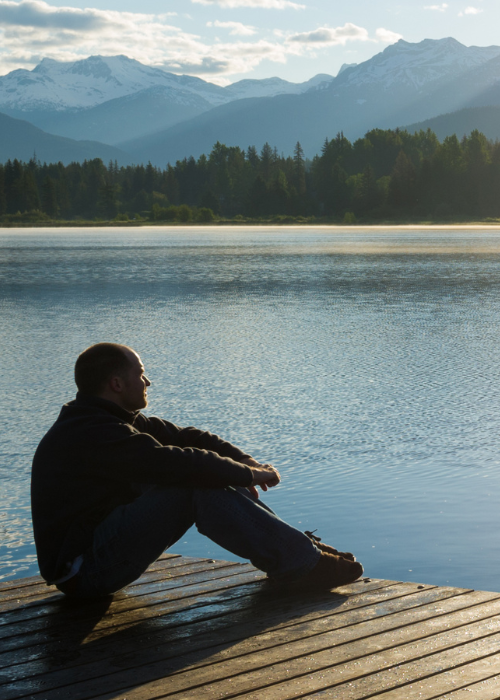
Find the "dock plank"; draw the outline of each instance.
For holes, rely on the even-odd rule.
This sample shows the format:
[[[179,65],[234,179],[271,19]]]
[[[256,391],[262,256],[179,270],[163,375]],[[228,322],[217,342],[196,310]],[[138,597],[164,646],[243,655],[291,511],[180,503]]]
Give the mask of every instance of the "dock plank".
[[[206,665],[212,666],[218,659],[222,660],[249,653],[257,648],[260,652],[296,640],[306,639],[314,634],[324,633],[325,621],[324,616],[309,616],[302,614],[299,623],[272,629],[272,622],[266,618],[266,611],[261,608],[258,621],[241,622],[235,625],[237,615],[227,616],[224,620],[224,625],[216,633],[213,628],[204,634],[189,635],[161,641],[156,639],[152,647],[148,641],[140,650],[126,651],[124,643],[120,641],[120,665],[133,667],[134,681],[140,676],[142,681],[163,677],[167,658],[171,674],[179,662],[183,669]],[[117,662],[116,653],[107,657],[102,648],[98,659],[87,658],[80,668],[46,673],[44,662],[28,663],[21,669],[9,667],[0,673],[1,682],[8,682],[10,677],[34,679],[37,675],[42,676],[46,688],[65,685],[65,677],[70,673],[73,682],[80,681],[88,686],[91,677],[111,676],[116,673]],[[419,591],[416,596],[407,595],[403,598],[394,591],[393,605],[396,609],[409,608],[429,602],[429,592]],[[385,611],[371,609],[371,615],[393,615],[393,608],[386,603]],[[352,612],[350,624],[355,624],[355,614],[363,621],[366,617],[365,609]],[[339,619],[329,624],[337,629],[348,623]],[[432,589],[432,599],[443,597],[439,589]],[[103,681],[99,680],[101,694],[105,688]],[[249,611],[251,618],[256,613],[254,608]],[[126,671],[120,674],[122,681],[127,675]],[[400,625],[397,618],[393,625]],[[453,607],[461,605],[456,602]],[[262,633],[263,626],[266,631]]]
[[[39,577],[0,583],[0,697],[4,700],[120,700],[182,699],[253,698],[261,700],[290,700],[294,698],[328,698],[358,700],[374,697],[384,700],[462,700],[475,697],[481,700],[500,700],[500,593],[391,581],[364,579],[329,592],[292,594],[270,588],[263,574],[247,564],[168,555],[161,557],[138,581],[106,600],[83,603],[70,602],[53,587],[47,587]]]
[[[254,651],[215,663],[209,667],[195,668],[188,666],[182,672],[170,675],[168,681],[168,696],[186,699],[193,698],[224,698],[258,692],[264,694],[268,686],[284,685],[283,697],[287,697],[292,679],[295,687],[302,687],[304,679],[310,689],[314,679],[322,685],[326,679],[338,675],[338,666],[342,666],[342,679],[356,680],[361,670],[362,674],[375,667],[376,671],[387,664],[386,658],[397,659],[399,665],[419,656],[423,648],[437,650],[459,644],[461,649],[471,638],[480,640],[494,627],[500,640],[500,617],[490,618],[487,610],[482,611],[486,618],[470,624],[464,630],[459,621],[465,619],[474,620],[476,614],[467,610],[436,618],[430,617],[424,624],[420,622],[401,627],[397,626],[401,620],[394,620],[395,626],[388,625],[386,630],[387,620],[376,620],[353,627],[342,627],[320,635],[312,635],[263,651]],[[153,690],[152,686],[142,686],[126,693],[128,700],[137,700],[150,697]],[[154,689],[154,697],[163,697],[161,681]],[[429,637],[428,626],[433,623],[435,634]],[[447,630],[449,624],[458,626]],[[431,605],[430,616],[434,612]]]
[[[255,611],[254,596],[250,594],[236,598],[237,607],[231,606],[231,601],[223,607],[217,601],[196,609],[197,616],[193,619],[193,611],[181,605],[179,611],[171,611],[163,617],[160,629],[150,628],[146,641],[137,626],[127,627],[127,637],[121,636],[120,653],[137,652],[137,637],[141,638],[141,649],[149,648],[163,643],[168,633],[168,643],[177,643],[183,639],[188,639],[190,643],[207,633],[212,634],[221,627],[226,635],[230,632],[238,638],[251,635]],[[299,608],[290,605],[288,601],[274,598],[259,600],[259,619],[266,619],[267,629],[281,629],[293,624],[295,620],[315,619],[325,615],[325,603],[328,603],[327,614],[336,614],[334,601],[330,593],[327,601],[316,595],[313,600],[304,600]],[[55,636],[39,638],[26,637],[26,644],[11,650],[0,651],[0,669],[48,656],[55,657],[61,647],[66,650],[69,638],[65,635],[64,641]],[[351,608],[359,608],[418,592],[414,584],[397,584],[386,581],[375,581],[363,587],[363,596],[353,595],[346,604]],[[96,627],[85,639],[85,658],[87,662],[94,654],[100,661],[106,654],[115,655],[113,640],[108,635],[100,636]],[[456,589],[440,589],[433,597],[444,597],[456,595]],[[339,603],[345,601],[344,597],[338,596]],[[432,592],[435,587],[428,587]],[[413,604],[420,604],[417,599]]]

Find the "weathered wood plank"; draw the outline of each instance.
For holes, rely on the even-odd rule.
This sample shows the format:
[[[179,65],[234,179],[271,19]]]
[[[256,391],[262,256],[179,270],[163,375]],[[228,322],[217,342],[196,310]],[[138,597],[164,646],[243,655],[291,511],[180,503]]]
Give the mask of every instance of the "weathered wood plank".
[[[296,697],[340,684],[347,684],[342,689],[342,700],[363,697],[363,688],[369,687],[370,692],[386,690],[392,685],[402,685],[420,677],[458,665],[458,657],[467,662],[497,651],[500,640],[500,614],[492,617],[483,609],[484,619],[473,621],[480,608],[487,608],[490,603],[471,609],[467,609],[386,631],[370,633],[368,623],[360,623],[357,633],[364,630],[368,635],[352,639],[353,629],[348,627],[297,642],[293,642],[262,653],[253,653],[208,667],[175,673],[163,681],[127,689],[127,700],[136,700],[153,697],[173,697],[199,700],[242,696],[265,698],[268,686],[271,698],[284,698]],[[365,676],[379,674],[382,678],[371,678],[365,682]],[[452,629],[446,629],[449,624],[458,625]],[[389,667],[388,671],[380,672],[385,667]]]
[[[414,584],[399,584],[387,581],[372,581],[363,586],[360,593],[353,593],[347,601],[343,595],[325,594],[299,600],[259,594],[254,588],[246,595],[224,600],[223,604],[210,602],[196,609],[196,614],[180,600],[178,610],[170,610],[162,619],[159,629],[148,624],[146,648],[162,643],[166,638],[173,643],[186,638],[192,643],[194,639],[206,633],[212,634],[217,629],[242,628],[244,636],[252,633],[246,625],[255,614],[259,620],[266,615],[268,628],[280,628],[288,625],[300,618],[309,619],[335,613],[335,601],[343,602],[346,608],[366,607],[374,603],[408,595],[420,591]],[[66,653],[69,645],[75,646],[74,638],[66,633],[62,638],[36,635],[26,636],[25,645],[0,654],[0,668],[46,657],[58,658],[60,652]],[[93,655],[100,660],[107,654],[112,656],[116,654],[115,638],[108,635],[102,636],[97,629],[86,636],[83,648],[76,639],[76,647],[81,648],[86,660],[92,659]],[[139,625],[122,626],[117,630],[120,635],[119,654],[136,653],[138,643],[144,648],[144,629]],[[457,589],[440,589],[439,597],[446,597],[457,594]],[[437,590],[434,586],[426,588]]]
[[[179,557],[171,561],[162,560],[159,565],[155,564],[144,573],[139,580],[127,586],[127,592],[129,596],[133,594],[141,595],[141,588],[147,584],[158,582],[171,578],[182,576],[188,573],[197,573],[221,565],[234,566],[234,562],[225,562],[206,559],[186,558]],[[10,590],[4,593],[0,593],[0,613],[19,609],[22,605],[23,608],[46,601],[49,594],[60,599],[61,593],[55,586],[49,586],[44,582],[31,586],[28,590],[21,588],[18,594],[15,590]]]
[[[500,697],[500,675],[487,676],[482,680],[476,681],[477,677],[484,673],[488,673],[489,668],[482,669],[483,664],[492,665],[496,667],[500,664],[500,656],[493,657],[473,663],[459,669],[462,675],[461,679],[457,679],[457,685],[465,679],[467,684],[458,689],[442,695],[441,700],[498,700]]]
[[[438,700],[464,700],[470,696],[483,700],[500,700],[500,593],[479,592],[406,583],[364,579],[334,591],[311,595],[287,595],[269,588],[262,573],[245,564],[180,557],[166,553],[139,580],[112,598],[76,605],[46,587],[40,578],[0,583],[0,697],[4,700],[123,700],[147,700],[165,698],[183,700],[246,698],[265,700],[330,697],[339,700]]]
[[[19,590],[23,588],[28,588],[35,585],[41,585],[46,586],[45,580],[38,575],[16,579],[0,580],[0,599],[3,592],[10,590]],[[179,554],[164,552],[158,559],[148,570],[155,566],[157,563],[167,559],[173,559],[183,556]]]
[[[102,601],[100,610],[97,603],[89,607],[90,611],[85,615],[76,616],[71,608],[66,609],[61,606],[60,615],[56,617],[50,616],[20,622],[17,626],[12,626],[13,637],[5,637],[1,642],[2,649],[6,650],[16,648],[34,639],[37,633],[45,634],[49,637],[59,636],[65,638],[74,631],[80,636],[86,620],[88,624],[88,632],[94,631],[98,636],[103,637],[125,628],[149,621],[152,628],[155,626],[162,627],[165,615],[183,609],[190,612],[194,619],[199,615],[198,608],[217,603],[222,611],[228,605],[232,605],[234,600],[254,593],[256,585],[261,585],[261,576],[253,571],[242,574],[197,584],[177,590],[167,591],[162,601],[154,605],[126,610],[119,615],[105,616],[108,601]],[[94,629],[99,622],[99,630]]]
[[[459,612],[474,618],[484,615],[489,616],[491,604],[480,603],[492,594],[472,594],[450,598],[429,604],[429,591],[420,591],[414,596],[407,596],[381,603],[382,610],[373,605],[367,609],[342,612],[341,607],[336,614],[306,622],[301,619],[295,624],[279,630],[268,631],[264,620],[260,626],[255,621],[249,636],[236,640],[226,639],[224,633],[208,637],[211,646],[193,651],[188,643],[168,649],[167,643],[141,656],[120,654],[120,671],[116,672],[116,661],[112,660],[92,670],[99,674],[95,681],[89,680],[88,672],[83,674],[81,685],[72,685],[72,697],[76,700],[98,695],[101,699],[106,691],[113,694],[123,687],[122,683],[132,681],[141,687],[135,690],[127,689],[127,698],[146,698],[158,695],[166,687],[178,697],[196,697],[204,691],[200,686],[210,683],[212,693],[216,679],[220,680],[222,698],[225,693],[224,684],[229,677],[236,684],[235,674],[259,673],[270,664],[285,662],[307,647],[315,655],[356,640],[366,642],[367,637],[395,630],[399,635],[401,625],[415,626],[415,616],[422,621],[437,616],[449,619],[439,627],[450,625],[456,608],[462,608]],[[67,672],[42,675],[46,690],[51,689],[51,699],[63,698],[70,677],[75,683],[81,672],[73,668],[68,676]],[[144,684],[153,677],[163,679],[168,673],[168,678],[157,685]],[[62,687],[62,693],[52,689],[51,680]],[[36,678],[31,676],[27,682],[32,689]],[[483,611],[470,615],[471,606]],[[500,615],[500,599],[495,602]],[[439,595],[440,589],[433,589],[434,595]],[[373,619],[366,621],[368,611]],[[26,689],[22,682],[17,687]]]
[[[265,577],[260,571],[258,577],[252,565],[222,562],[220,563],[210,564],[210,569],[203,569],[201,573],[188,574],[184,576],[156,584],[145,584],[137,594],[129,595],[126,588],[114,598],[110,604],[109,615],[115,614],[161,603],[165,599],[164,593],[179,589],[220,579],[228,579],[232,576],[237,577],[242,573],[252,572],[254,578],[261,579]],[[28,605],[7,611],[0,615],[0,639],[9,636],[12,632],[12,627],[24,622],[30,622],[43,617],[57,614],[65,598],[64,594],[58,594],[33,606]],[[86,615],[85,606],[72,604],[65,607],[72,612],[75,619],[80,619]]]
[[[229,566],[235,566],[235,562],[214,561],[213,559],[197,559],[193,558],[185,559],[179,557],[171,561],[163,561],[151,568],[136,581],[127,586],[127,593],[129,597],[142,594],[142,590],[147,584],[157,583],[189,574],[198,573],[218,567]],[[37,586],[32,586],[30,591],[16,595],[15,591],[8,591],[0,595],[0,613],[27,608],[39,604],[47,603],[47,596],[54,596],[53,600],[61,600],[62,593],[54,586],[48,586],[44,583]]]
[[[329,621],[324,619],[336,613],[335,605],[341,606],[345,599],[339,595],[331,599],[324,599],[321,610],[309,611],[308,601],[297,599],[290,619],[290,611],[285,608],[282,614],[277,611],[275,602],[258,599],[250,600],[245,610],[230,611],[225,617],[204,625],[200,622],[183,629],[169,630],[168,634],[144,635],[138,650],[136,637],[133,641],[126,638],[112,638],[106,646],[87,644],[82,648],[76,662],[82,667],[76,670],[74,665],[66,663],[64,671],[58,669],[52,676],[57,679],[69,674],[74,683],[80,680],[85,681],[92,677],[115,673],[119,656],[121,665],[136,668],[142,665],[150,667],[156,659],[162,664],[169,658],[176,659],[187,654],[193,660],[195,650],[204,658],[210,649],[213,656],[215,646],[239,643],[248,646],[256,635],[260,635],[255,644],[259,650],[305,636],[302,631],[303,625],[309,623],[306,635],[311,635],[314,625],[320,630]],[[397,606],[407,609],[443,598],[451,592],[433,588],[428,591],[416,590],[415,585],[393,587],[391,599],[383,590],[378,591],[379,596],[371,595],[368,615],[378,617],[392,613],[388,600],[398,601]],[[15,665],[3,664],[4,670],[0,674],[1,682],[6,683],[46,673],[59,663],[58,654],[53,652],[48,661],[44,659],[21,666],[14,653],[10,655]],[[365,595],[353,596],[358,599],[360,619],[367,619]],[[379,605],[385,605],[385,610],[373,606],[378,597]],[[67,647],[61,657],[67,659]]]
[[[500,653],[491,655],[479,660],[464,664],[448,671],[440,672],[418,681],[376,695],[376,699],[385,700],[435,700],[462,700],[466,699],[471,700],[497,700],[500,696],[500,676],[498,672],[500,668]],[[307,697],[324,698],[324,693],[316,694]]]
[[[327,689],[341,695],[342,700],[358,700],[385,692],[391,687],[395,689],[395,697],[406,699],[408,686],[424,678],[435,676],[453,668],[457,669],[469,662],[486,657],[499,651],[500,635],[481,637],[466,640],[468,632],[459,639],[452,633],[454,644],[450,642],[450,635],[432,640],[436,645],[450,643],[450,648],[429,650],[429,640],[423,640],[417,644],[406,645],[397,649],[384,650],[359,660],[345,662],[341,668],[337,667],[320,672],[313,672],[277,686],[266,688],[256,694],[251,690],[244,694],[238,693],[238,697],[272,699],[284,698],[311,697],[314,691]],[[182,698],[190,698],[187,693]],[[232,697],[226,693],[224,697]],[[196,697],[203,698],[199,693]],[[483,630],[487,629],[487,623]]]

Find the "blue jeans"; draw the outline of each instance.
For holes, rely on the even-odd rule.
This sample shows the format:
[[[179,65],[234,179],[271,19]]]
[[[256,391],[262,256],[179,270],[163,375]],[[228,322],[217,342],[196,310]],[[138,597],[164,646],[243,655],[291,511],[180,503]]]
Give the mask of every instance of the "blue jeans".
[[[79,597],[93,597],[111,594],[135,580],[167,549],[176,543],[194,523],[200,533],[235,555],[249,560],[256,567],[276,579],[284,581],[297,578],[311,570],[319,559],[320,552],[306,535],[282,520],[267,506],[251,494],[247,489],[230,487],[213,489],[152,487],[131,503],[117,507],[95,530],[93,544],[84,554],[81,568],[70,584],[61,584],[60,589],[71,595]]]

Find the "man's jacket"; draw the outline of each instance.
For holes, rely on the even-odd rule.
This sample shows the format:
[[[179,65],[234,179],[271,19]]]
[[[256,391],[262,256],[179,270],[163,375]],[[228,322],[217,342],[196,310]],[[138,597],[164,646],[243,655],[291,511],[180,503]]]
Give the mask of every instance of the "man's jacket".
[[[56,580],[66,572],[68,564],[91,545],[95,527],[118,505],[128,503],[140,495],[142,487],[146,484],[168,487],[200,487],[249,486],[252,480],[252,470],[237,461],[249,456],[238,448],[215,435],[192,427],[182,428],[155,417],[148,418],[140,412],[130,413],[112,402],[94,397],[85,397],[78,394],[76,400],[64,405],[56,422],[40,442],[33,459],[31,493],[34,534],[41,575],[49,582]]]

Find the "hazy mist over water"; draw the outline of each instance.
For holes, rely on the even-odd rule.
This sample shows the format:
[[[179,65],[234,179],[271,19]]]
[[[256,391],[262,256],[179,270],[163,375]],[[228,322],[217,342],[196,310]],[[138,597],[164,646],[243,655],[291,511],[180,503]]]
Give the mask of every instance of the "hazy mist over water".
[[[6,230],[0,231],[0,336],[2,340],[0,474],[0,577],[26,576],[37,572],[29,512],[29,478],[32,455],[40,438],[56,418],[61,405],[74,397],[73,366],[78,352],[96,341],[111,340],[131,345],[140,353],[152,383],[148,412],[182,424],[211,429],[280,469],[284,481],[264,498],[284,519],[302,529],[317,529],[323,540],[355,552],[370,576],[499,591],[500,513],[500,235],[499,231],[252,228],[108,229]],[[186,555],[232,558],[193,530],[172,549]]]

